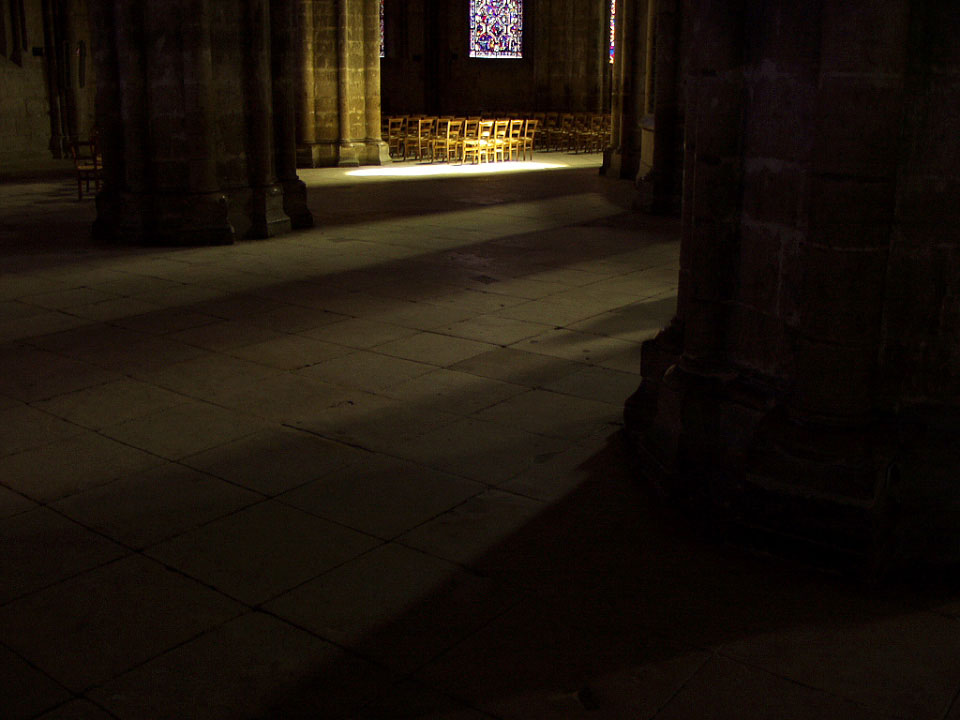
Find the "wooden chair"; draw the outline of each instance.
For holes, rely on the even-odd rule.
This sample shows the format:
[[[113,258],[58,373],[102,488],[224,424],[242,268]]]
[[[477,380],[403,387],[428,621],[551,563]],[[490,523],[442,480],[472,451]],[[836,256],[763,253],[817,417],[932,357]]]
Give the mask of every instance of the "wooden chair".
[[[494,121],[490,120],[480,120],[477,126],[477,135],[474,137],[465,136],[462,143],[462,154],[461,159],[464,164],[470,157],[473,164],[487,160],[488,162],[494,146],[493,141]]]
[[[478,138],[480,119],[471,117],[464,120],[463,127],[460,137],[457,144],[457,157],[462,161],[464,153],[464,145],[467,140],[474,140]]]
[[[71,152],[77,174],[78,192],[78,200],[83,200],[84,186],[87,193],[90,194],[90,183],[94,183],[95,193],[100,191],[102,162],[99,155],[99,151],[96,136],[87,141],[76,141],[71,144]]]
[[[534,149],[536,142],[537,133],[540,121],[534,117],[526,121],[523,133],[520,139],[520,148],[522,159],[526,160],[526,154],[529,149],[530,158],[532,161]]]
[[[509,152],[509,144],[507,135],[510,123],[510,119],[501,119],[494,121],[494,125],[492,141],[492,147],[494,155],[494,161],[504,161],[504,154]]]
[[[404,140],[405,134],[406,118],[402,116],[397,116],[393,117],[389,117],[387,123],[387,133],[386,140],[388,144],[389,154],[393,157],[404,157],[405,147]]]
[[[522,137],[525,121],[519,118],[510,120],[509,128],[507,132],[507,147],[509,160],[519,159],[521,150]]]
[[[434,130],[436,118],[430,117],[408,121],[408,126],[404,142],[404,157],[411,155],[417,159],[422,159],[425,151],[430,147],[430,143]]]
[[[443,157],[444,161],[449,161],[451,155],[456,155],[457,145],[457,141],[462,124],[457,121],[445,118],[440,118],[437,124],[437,130],[430,143],[431,164],[439,156]]]
[[[431,149],[431,163],[438,155],[442,155],[444,161],[448,162],[458,159],[464,122],[462,119],[453,119],[447,121],[445,132],[442,136],[439,131]]]
[[[537,149],[548,151],[552,148],[551,144],[554,132],[559,127],[559,113],[546,113],[540,126],[541,130],[540,137],[540,143]]]
[[[576,116],[571,113],[563,113],[560,117],[558,126],[554,134],[553,144],[555,149],[560,150],[568,151],[572,149],[574,142],[576,123]]]

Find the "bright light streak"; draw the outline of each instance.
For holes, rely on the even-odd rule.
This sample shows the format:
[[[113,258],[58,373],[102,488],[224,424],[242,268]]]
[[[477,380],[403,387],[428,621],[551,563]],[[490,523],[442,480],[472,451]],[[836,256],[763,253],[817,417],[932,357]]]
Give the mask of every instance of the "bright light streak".
[[[362,177],[421,177],[467,175],[481,175],[497,173],[557,169],[570,167],[566,164],[516,161],[508,163],[484,163],[465,165],[450,165],[446,164],[430,165],[423,164],[413,165],[390,165],[374,167],[367,167],[347,172],[346,175]]]

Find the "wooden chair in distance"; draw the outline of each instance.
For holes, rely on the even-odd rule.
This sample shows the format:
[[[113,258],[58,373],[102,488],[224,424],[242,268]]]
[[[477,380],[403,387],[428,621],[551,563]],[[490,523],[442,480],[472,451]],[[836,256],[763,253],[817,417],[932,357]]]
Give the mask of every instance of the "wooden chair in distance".
[[[409,121],[404,143],[404,157],[411,155],[417,159],[422,159],[425,151],[429,148],[431,139],[433,132],[436,118],[431,117],[429,118],[421,118]]]
[[[507,135],[510,123],[510,119],[499,119],[494,122],[493,136],[492,140],[494,156],[494,161],[504,161],[505,153],[509,152],[509,144]]]
[[[457,157],[463,120],[440,119],[436,135],[431,142],[431,163],[437,158],[442,156],[443,160],[448,162]]]
[[[90,183],[94,184],[95,192],[99,192],[101,180],[101,170],[102,166],[99,154],[96,138],[92,137],[90,141],[76,141],[71,144],[71,152],[77,174],[78,192],[78,200],[82,200],[85,186],[86,193],[90,194]]]
[[[405,148],[404,145],[404,135],[406,118],[402,116],[394,116],[387,119],[387,133],[386,140],[388,144],[389,154],[393,157],[403,157]]]
[[[527,151],[529,150],[530,159],[533,159],[534,148],[539,124],[539,120],[535,118],[531,118],[526,121],[522,135],[520,139],[520,149],[522,160],[527,160]]]
[[[458,159],[462,161],[464,153],[464,148],[466,140],[474,140],[478,138],[480,118],[468,118],[464,120],[463,128],[457,144],[457,150],[456,154]]]
[[[462,163],[466,163],[469,156],[472,163],[482,162],[490,159],[490,154],[493,149],[493,137],[494,121],[490,120],[482,120],[478,122],[476,137],[464,137],[462,147],[463,148],[461,158]]]
[[[511,119],[507,133],[507,140],[508,160],[520,159],[522,136],[525,121],[519,118]]]

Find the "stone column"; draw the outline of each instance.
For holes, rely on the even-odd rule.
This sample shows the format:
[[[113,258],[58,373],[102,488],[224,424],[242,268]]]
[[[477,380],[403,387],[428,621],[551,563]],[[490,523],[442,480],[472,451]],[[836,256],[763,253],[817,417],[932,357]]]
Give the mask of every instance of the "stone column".
[[[646,71],[647,24],[648,5],[655,0],[618,0],[617,11],[616,45],[617,49],[614,67],[615,98],[614,103],[614,147],[605,153],[605,174],[610,177],[635,180],[640,169],[644,128]]]
[[[271,49],[273,81],[273,106],[274,148],[277,180],[282,188],[284,213],[290,218],[292,227],[297,229],[313,227],[313,218],[306,204],[306,187],[297,174],[297,81],[299,68],[297,48],[301,35],[298,29],[298,7],[304,7],[298,0],[270,0],[272,42]]]
[[[98,199],[98,217],[94,230],[103,237],[130,242],[176,245],[229,243],[237,236],[264,237],[291,227],[283,211],[283,193],[277,182],[274,146],[272,68],[269,0],[172,0],[168,3],[144,3],[131,0],[96,0],[90,8],[97,36],[98,116],[104,147],[105,185]],[[213,34],[213,14],[216,18],[216,43]]]
[[[684,349],[682,365],[689,372],[710,374],[723,371],[727,303],[732,299],[735,279],[731,271],[738,249],[740,213],[741,149],[743,82],[743,0],[720,2],[712,0],[694,0],[699,25],[691,41],[691,71],[688,81],[688,107],[693,109],[687,148],[692,164],[684,181],[691,184],[691,197],[683,230],[680,279],[684,325]]]
[[[349,166],[389,163],[389,156],[380,137],[379,34],[379,0],[308,0],[312,13],[312,39],[305,39],[303,58],[306,67],[301,74],[304,84],[314,83],[301,91],[304,98],[315,97],[313,113],[308,99],[302,114],[298,150],[299,164],[313,167],[335,165]]]
[[[244,89],[247,132],[248,136],[247,169],[251,191],[249,203],[252,237],[265,238],[291,230],[291,219],[284,213],[283,191],[276,179],[273,116],[274,98],[271,61],[271,14],[268,0],[245,0],[246,16],[246,46],[244,54]]]
[[[365,155],[368,164],[385,164],[391,162],[388,144],[382,139],[381,110],[380,6],[378,0],[364,0],[364,25],[363,50],[365,110],[365,129],[367,134],[364,140],[366,146]]]
[[[704,518],[745,528],[767,540],[810,548],[830,547],[834,558],[867,569],[915,559],[956,561],[960,556],[960,485],[956,480],[956,438],[960,432],[960,386],[955,359],[960,357],[960,265],[956,258],[955,206],[944,199],[960,185],[952,158],[960,140],[942,130],[958,96],[953,56],[947,51],[960,19],[943,5],[899,0],[823,0],[814,8],[784,0],[760,4],[685,0],[694,34],[687,54],[684,200],[678,316],[673,325],[643,347],[641,366],[644,382],[626,407],[627,426],[648,469],[663,489],[704,512]]]
[[[656,36],[654,64],[656,75],[652,96],[648,105],[652,109],[653,123],[652,157],[642,163],[637,179],[649,184],[650,194],[647,209],[658,214],[679,212],[682,179],[679,138],[683,137],[679,111],[679,55],[681,44],[681,18],[677,0],[654,0],[654,11],[651,15]],[[649,113],[645,118],[645,131],[649,131]]]

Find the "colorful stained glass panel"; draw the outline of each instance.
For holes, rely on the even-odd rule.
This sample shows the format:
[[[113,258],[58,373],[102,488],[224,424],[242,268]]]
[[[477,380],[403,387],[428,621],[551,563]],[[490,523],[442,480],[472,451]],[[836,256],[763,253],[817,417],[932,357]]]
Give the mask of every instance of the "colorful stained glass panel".
[[[615,61],[615,53],[616,49],[615,42],[616,14],[616,0],[611,0],[610,9],[610,23],[609,46],[609,61],[612,65]]]
[[[385,58],[385,35],[384,12],[384,0],[380,0],[379,7],[379,21],[380,43],[380,57]]]
[[[470,0],[470,57],[485,58],[522,58],[522,49],[523,15],[522,0]]]

